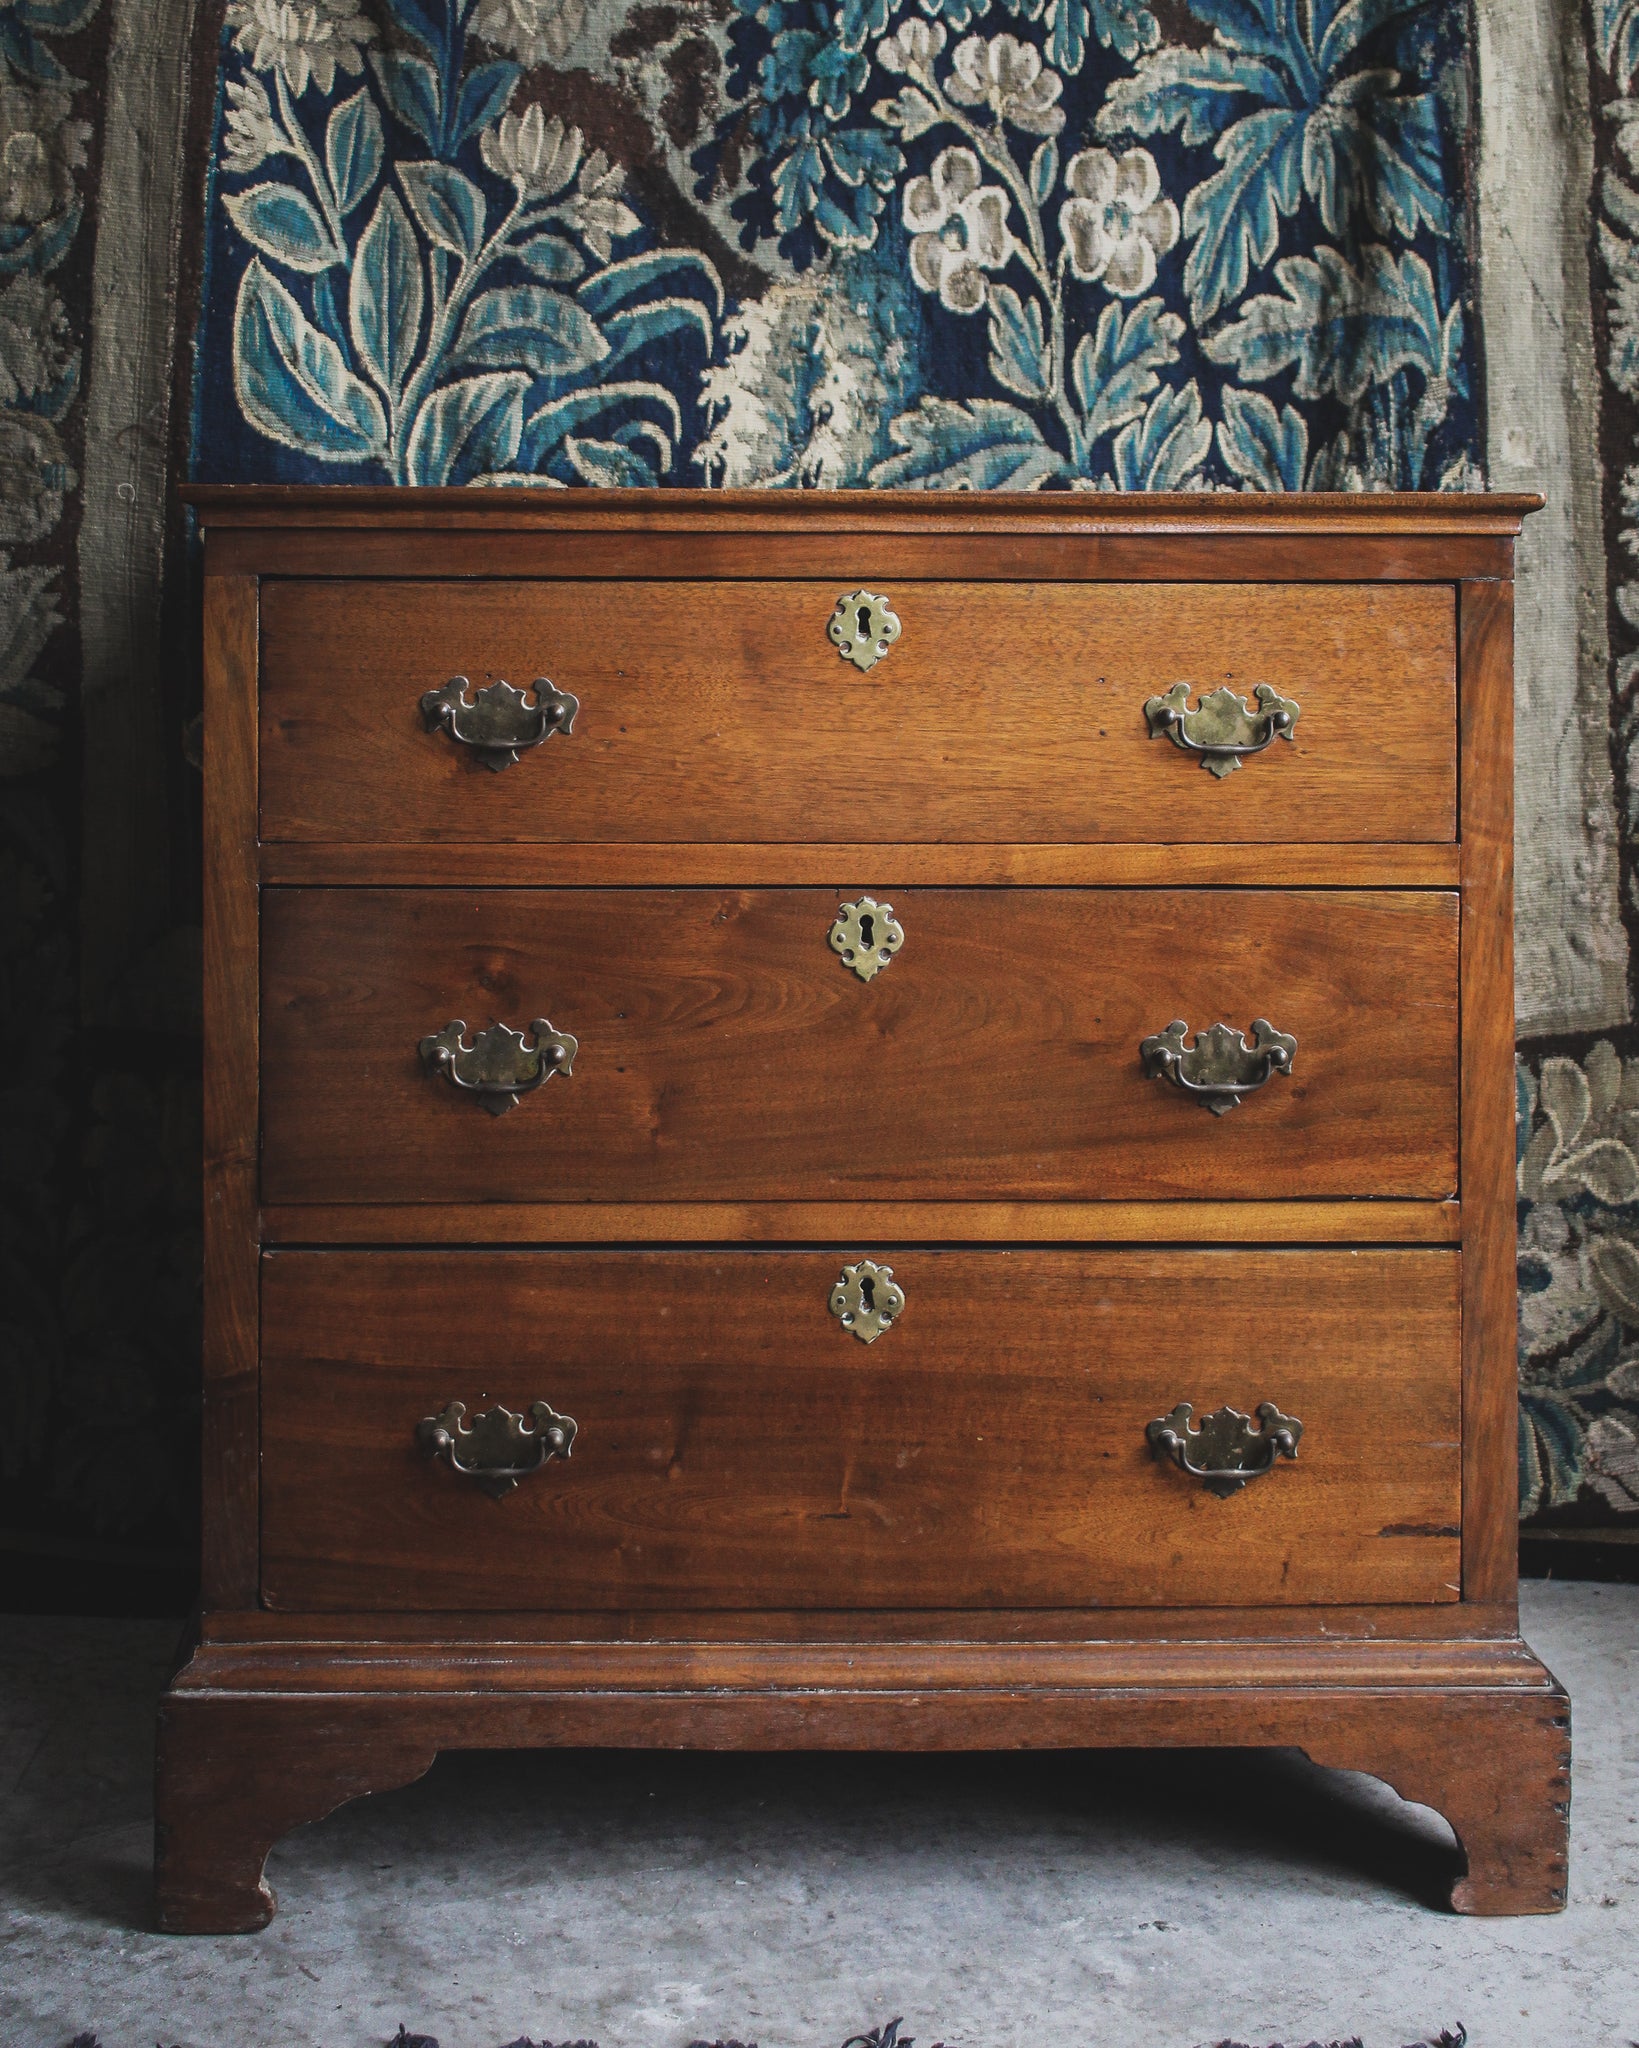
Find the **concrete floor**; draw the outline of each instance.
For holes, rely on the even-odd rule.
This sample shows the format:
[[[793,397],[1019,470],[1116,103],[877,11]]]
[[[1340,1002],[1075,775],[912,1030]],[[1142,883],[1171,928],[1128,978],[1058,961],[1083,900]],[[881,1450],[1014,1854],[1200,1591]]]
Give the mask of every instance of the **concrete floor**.
[[[0,1660],[0,2048],[61,2048],[83,2029],[120,2048],[376,2048],[403,2022],[453,2048],[589,2038],[608,2048],[681,2048],[701,2036],[761,2041],[763,2048],[824,2048],[899,2014],[922,2048],[1187,2048],[1227,2036],[1256,2044],[1362,2034],[1367,2048],[1397,2048],[1463,2022],[1473,2048],[1617,2048],[1639,2041],[1639,1588],[1539,1583],[1525,1588],[1526,1635],[1573,1692],[1576,1750],[1571,1908],[1548,1920],[1464,1921],[1425,1905],[1453,1854],[1445,1825],[1367,1780],[1316,1772],[1296,1758],[1120,1755],[967,1759],[464,1756],[444,1758],[421,1785],[354,1805],[286,1840],[269,1863],[282,1910],[264,1935],[187,1941],[153,1934],[148,1886],[151,1713],[175,1632],[164,1623],[9,1620]]]

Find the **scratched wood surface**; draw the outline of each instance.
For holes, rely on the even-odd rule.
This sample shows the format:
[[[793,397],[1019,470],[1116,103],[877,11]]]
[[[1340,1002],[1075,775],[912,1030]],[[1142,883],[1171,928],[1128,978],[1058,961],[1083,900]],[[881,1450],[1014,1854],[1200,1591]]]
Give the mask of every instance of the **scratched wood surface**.
[[[1449,1252],[908,1252],[887,1259],[907,1301],[900,1319],[869,1346],[846,1332],[827,1307],[841,1261],[827,1252],[587,1254],[272,1253],[264,1258],[263,1594],[272,1607],[482,1608],[1217,1605],[1456,1599],[1460,1481],[1459,1256]],[[1271,1400],[1306,1426],[1298,1458],[1224,1501],[1151,1455],[1144,1426],[1184,1399],[1201,1412]],[[573,1452],[495,1501],[417,1448],[416,1423],[459,1398],[471,1412],[544,1400],[580,1425]]]
[[[475,841],[888,839],[902,841],[1452,841],[1456,831],[1455,606],[1451,586],[913,583],[897,573],[891,544],[860,544],[858,571],[845,582],[269,581],[262,606],[262,835],[266,840]],[[422,725],[420,697],[458,675],[525,688],[542,676],[581,699],[572,737],[555,736],[497,774]],[[1302,706],[1295,733],[1221,780],[1146,728],[1144,702],[1180,681],[1242,693],[1265,681]],[[825,631],[838,597],[861,586],[889,596],[904,630],[869,674],[842,659]]]

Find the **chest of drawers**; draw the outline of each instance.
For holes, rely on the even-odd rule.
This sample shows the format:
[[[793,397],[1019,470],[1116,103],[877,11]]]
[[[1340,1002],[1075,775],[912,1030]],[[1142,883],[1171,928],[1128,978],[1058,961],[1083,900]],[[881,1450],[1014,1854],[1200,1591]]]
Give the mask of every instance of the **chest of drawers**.
[[[1516,1634],[1511,867],[1512,546],[1529,500],[285,491],[198,492],[205,551],[206,1310],[204,1607],[197,1640],[160,1709],[157,1869],[163,1924],[187,1932],[266,1924],[265,1852],[288,1827],[423,1772],[441,1748],[548,1745],[893,1748],[1296,1745],[1319,1762],[1372,1772],[1451,1819],[1467,1859],[1453,1902],[1470,1912],[1550,1911],[1564,1902],[1569,1704]]]

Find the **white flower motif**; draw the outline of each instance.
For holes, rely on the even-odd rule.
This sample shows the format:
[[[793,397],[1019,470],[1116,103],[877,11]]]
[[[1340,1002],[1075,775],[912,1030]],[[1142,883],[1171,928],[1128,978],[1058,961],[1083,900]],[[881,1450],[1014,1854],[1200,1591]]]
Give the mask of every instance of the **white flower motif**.
[[[619,198],[625,172],[611,164],[603,151],[595,149],[582,166],[576,193],[566,208],[567,217],[595,256],[604,263],[610,260],[613,240],[632,234],[641,225],[637,216]]]
[[[0,221],[32,226],[63,212],[73,201],[76,189],[74,172],[86,165],[90,124],[69,118],[71,102],[67,93],[51,86],[39,91],[20,84],[0,83]]]
[[[949,147],[934,160],[930,175],[913,179],[904,191],[903,216],[912,236],[909,267],[921,290],[938,293],[941,302],[953,311],[972,314],[984,306],[989,292],[985,272],[1003,269],[1016,246],[1007,223],[1008,198],[999,186],[984,186],[978,156],[964,147]]]
[[[363,70],[363,49],[375,39],[375,30],[351,0],[310,0],[306,6],[287,0],[230,0],[225,23],[234,32],[234,44],[248,59],[253,71],[282,73],[290,92],[299,98],[313,82],[326,96],[333,91],[338,71],[355,76]]]
[[[255,170],[268,156],[281,154],[287,142],[281,125],[275,117],[266,90],[254,75],[242,80],[230,80],[227,86],[228,111],[223,144],[223,165],[228,171],[241,174]]]
[[[882,40],[877,49],[878,60],[886,71],[896,75],[909,73],[914,76],[925,76],[930,72],[934,61],[945,45],[946,33],[942,24],[911,18],[902,22],[896,31]]]
[[[1004,33],[988,41],[977,34],[964,41],[955,51],[952,72],[946,88],[951,99],[962,105],[989,106],[997,118],[1023,131],[1042,136],[1054,135],[1062,129],[1066,115],[1057,105],[1064,83],[1056,72],[1044,67],[1037,48]]]
[[[474,24],[475,33],[494,46],[506,50],[529,67],[562,58],[580,29],[586,14],[586,0],[482,0]]]
[[[534,103],[521,115],[507,114],[482,136],[481,153],[486,164],[496,175],[510,179],[519,189],[541,197],[551,197],[569,185],[581,163],[585,140],[579,127],[567,126],[557,115],[548,120],[540,103]]]
[[[1086,150],[1070,160],[1065,183],[1072,196],[1060,209],[1059,222],[1073,273],[1082,280],[1102,279],[1112,294],[1133,298],[1149,290],[1156,278],[1158,258],[1175,247],[1181,230],[1178,209],[1170,198],[1161,197],[1159,175],[1154,159],[1146,149],[1134,148],[1117,157],[1103,149]]]

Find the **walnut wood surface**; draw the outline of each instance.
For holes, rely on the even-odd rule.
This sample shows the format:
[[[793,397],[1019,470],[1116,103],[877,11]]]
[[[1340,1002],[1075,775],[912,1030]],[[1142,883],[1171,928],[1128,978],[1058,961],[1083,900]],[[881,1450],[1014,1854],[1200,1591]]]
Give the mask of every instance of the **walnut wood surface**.
[[[304,1665],[305,1692],[280,1692],[289,1653],[198,1653],[162,1707],[157,1808],[161,1924],[177,1932],[220,1933],[264,1925],[274,1906],[260,1866],[280,1834],[360,1793],[403,1785],[423,1773],[439,1749],[573,1745],[942,1750],[1140,1745],[1300,1746],[1321,1763],[1370,1772],[1446,1815],[1460,1839],[1460,1871],[1433,1853],[1420,1889],[1447,1892],[1458,1912],[1547,1913],[1565,1905],[1570,1710],[1562,1690],[1516,1641],[1437,1667],[1390,1641],[1340,1666],[1322,1644],[1242,1670],[1243,1646],[1218,1653],[1217,1663],[1161,1651],[1139,1669],[1043,1669],[1038,1654],[982,1650],[921,1684],[875,1685],[842,1668],[817,1685],[825,1664],[787,1657],[735,1669],[680,1643],[664,1690],[619,1689],[616,1666],[593,1652],[574,1671],[500,1659],[465,1666],[441,1650],[351,1649]]]
[[[1442,1654],[1461,1659],[1472,1644],[1503,1645],[1535,1666],[1531,1653],[1518,1643],[1518,1608],[1462,1602],[1436,1605],[1326,1605],[1322,1638],[1312,1610],[1291,1607],[983,1609],[617,1610],[560,1614],[495,1610],[472,1615],[450,1613],[290,1612],[226,1610],[201,1617],[200,1641],[211,1649],[257,1646],[269,1655],[245,1667],[244,1682],[277,1686],[287,1652],[365,1644],[386,1657],[406,1646],[434,1661],[438,1652],[617,1643],[659,1645],[691,1657],[704,1646],[829,1646],[859,1643],[905,1647],[1039,1644],[1086,1649],[1104,1645],[1117,1664],[1127,1649],[1151,1643],[1234,1645],[1263,1642],[1300,1646],[1395,1643],[1440,1649],[1442,1656],[1418,1666],[1430,1684],[1461,1673]],[[906,1663],[918,1684],[925,1672]],[[586,1670],[603,1668],[592,1657]]]
[[[257,1581],[257,1044],[257,885],[255,872],[257,584],[246,578],[213,576],[207,580],[204,614],[203,760],[204,764],[203,1189],[203,1596],[212,1608],[253,1602]]]
[[[907,1253],[890,1260],[909,1302],[902,1318],[870,1347],[847,1334],[826,1307],[840,1260],[824,1253],[350,1255],[275,1253],[264,1259],[263,1599],[282,1609],[373,1608],[1201,1605],[1455,1599],[1459,1549],[1458,1257],[1450,1253]],[[497,1502],[422,1454],[414,1426],[458,1398],[472,1412],[545,1400],[580,1424],[574,1452]],[[1186,1398],[1201,1412],[1270,1400],[1306,1424],[1299,1458],[1226,1501],[1151,1456],[1144,1426]]]
[[[271,582],[262,603],[261,830],[265,840],[460,841],[789,839],[795,822],[819,840],[1081,841],[1451,840],[1455,829],[1455,619],[1451,588],[907,583],[881,543],[863,548],[848,583],[511,583]],[[524,687],[543,675],[581,700],[575,726],[497,775],[422,725],[420,698],[455,675]],[[1221,781],[1145,726],[1143,703],[1183,679],[1205,690],[1269,682],[1303,707],[1295,733]],[[865,676],[841,658],[825,632],[837,597],[861,585],[888,594],[905,630],[887,657]]]
[[[439,1748],[590,1743],[758,1748],[1296,1744],[1445,1812],[1467,1852],[1459,1911],[1551,1911],[1564,1901],[1569,1716],[1563,1694],[1515,1637],[1510,895],[1512,548],[1526,498],[224,490],[193,493],[206,543],[206,1638],[162,1708],[157,1851],[163,1924],[212,1931],[266,1922],[265,1849],[290,1826],[423,1771]],[[586,705],[576,730],[498,777],[466,772],[415,715],[418,689],[505,660],[523,683],[568,658]],[[1219,784],[1140,723],[1157,651],[1243,690],[1268,678],[1305,706],[1298,735]],[[497,1503],[410,1450],[405,1428],[449,1398],[528,1401],[547,1394],[582,1424],[575,1455]],[[414,1040],[460,1014],[578,1030],[577,1072],[495,1123],[422,1079]],[[1161,1406],[1271,1397],[1310,1424],[1298,1461],[1221,1503],[1131,1441]],[[1298,1070],[1222,1121],[1138,1078],[1136,1040],[1177,1015],[1298,1031]],[[860,679],[802,607],[866,584],[905,602],[968,584]],[[863,987],[823,947],[836,902],[865,891],[894,902],[911,935],[889,974]],[[823,1306],[841,1259],[868,1253],[912,1285],[906,1317],[867,1350]],[[933,1251],[934,1242],[1312,1243],[1347,1239],[1458,1250]],[[268,889],[268,1188],[257,1212],[258,883]],[[257,1358],[258,1227],[270,1242],[421,1244],[421,1251],[269,1253],[267,1359]],[[269,663],[267,826],[304,835],[258,846],[258,661]],[[508,1240],[695,1244],[693,1252],[478,1252]],[[259,1611],[258,1424],[267,1432],[270,1611]],[[1461,889],[1461,1089],[1457,1111],[1457,899],[1354,892]],[[610,679],[645,715],[609,718]],[[711,661],[667,636],[697,623]],[[807,1250],[699,1249],[712,1238]]]
[[[1513,587],[1507,583],[1463,584],[1460,593],[1463,668],[1462,1141],[1466,1203],[1464,1313],[1464,1585],[1467,1598],[1510,1601],[1516,1597],[1518,1548],[1517,1224],[1515,1210],[1515,1080],[1513,1006]]]
[[[872,983],[862,984],[826,944],[838,897],[829,891],[659,892],[266,891],[264,898],[263,1196],[268,1202],[614,1200],[1443,1197],[1456,1190],[1457,901],[1453,896],[1405,893],[905,891],[880,886],[908,933],[902,951]],[[495,1119],[420,1069],[417,1044],[453,1019],[524,1027],[538,1016],[581,1041],[574,1071]],[[1222,1118],[1141,1070],[1139,1042],[1180,1016],[1199,1029],[1223,1019],[1245,1032],[1260,1015],[1298,1038],[1296,1067]]]
[[[272,528],[285,530],[478,533],[486,535],[511,531],[661,534],[723,532],[749,536],[795,532],[1013,534],[1024,536],[1131,534],[1154,540],[1178,535],[1200,541],[1226,530],[1262,539],[1325,536],[1417,535],[1447,543],[1466,534],[1510,538],[1544,501],[1539,493],[1103,493],[1092,495],[965,491],[898,493],[769,491],[765,489],[584,490],[565,495],[512,491],[482,498],[464,489],[194,484],[180,494],[203,528]]]
[[[1299,522],[1284,528],[1098,527],[965,523],[958,517],[918,528],[784,527],[763,519],[714,527],[697,520],[651,527],[495,526],[372,523],[362,519],[304,526],[213,525],[210,540],[218,571],[264,578],[462,580],[478,583],[545,576],[621,582],[642,579],[737,582],[822,577],[855,588],[862,541],[891,531],[898,577],[986,584],[1035,578],[1066,583],[1438,583],[1511,576],[1513,543],[1499,525],[1437,532],[1415,523],[1327,530]]]
[[[866,845],[722,843],[444,844],[436,848],[319,841],[271,843],[260,848],[259,867],[263,884],[306,886],[580,886],[822,886],[866,870],[892,874],[900,886],[1219,886],[1456,888],[1461,880],[1461,849],[1456,843],[1326,842],[1257,845],[1121,844]]]
[[[1343,1200],[1328,1202],[841,1203],[453,1204],[290,1204],[261,1210],[262,1242],[272,1245],[387,1244],[463,1245],[549,1243],[777,1243],[863,1241],[961,1242],[1192,1243],[1212,1242],[1456,1244],[1462,1237],[1461,1205],[1454,1201]]]

